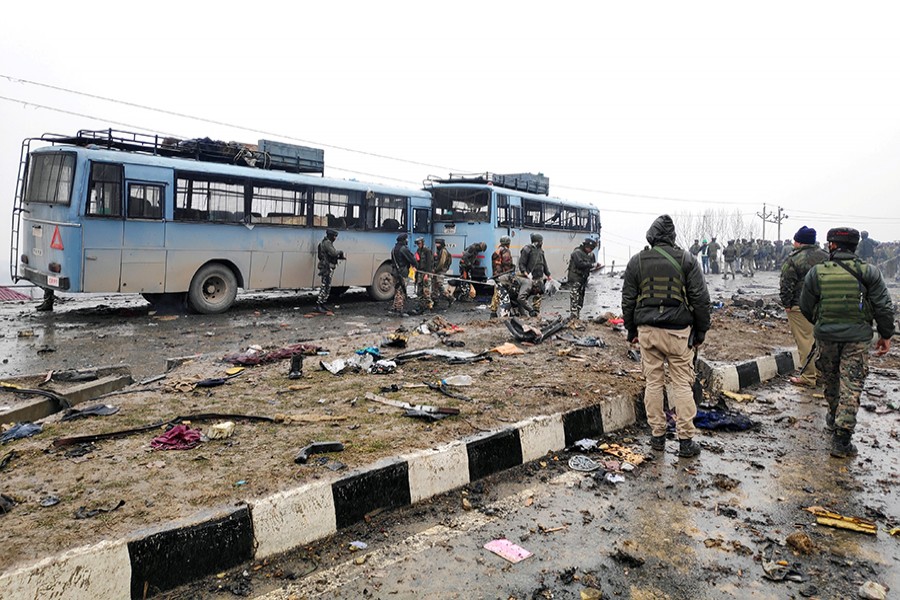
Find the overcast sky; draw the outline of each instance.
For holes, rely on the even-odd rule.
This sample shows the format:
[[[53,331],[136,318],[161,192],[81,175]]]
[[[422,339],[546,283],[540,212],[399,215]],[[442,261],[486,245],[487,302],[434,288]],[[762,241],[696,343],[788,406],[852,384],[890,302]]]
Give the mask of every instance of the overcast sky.
[[[840,224],[868,230],[875,240],[900,240],[900,5],[894,2],[622,2],[610,3],[372,2],[260,3],[153,2],[18,3],[16,20],[5,20],[0,49],[0,240],[8,248],[9,224],[21,143],[25,137],[111,127],[254,143],[263,137],[325,148],[326,175],[418,187],[426,176],[457,172],[541,172],[549,177],[552,196],[588,201],[599,206],[603,225],[601,259],[622,264],[643,245],[648,224],[665,211],[677,219],[711,209],[737,210],[751,219],[763,210],[785,209],[782,239],[804,224],[823,232]],[[775,225],[767,224],[767,238],[775,239]]]

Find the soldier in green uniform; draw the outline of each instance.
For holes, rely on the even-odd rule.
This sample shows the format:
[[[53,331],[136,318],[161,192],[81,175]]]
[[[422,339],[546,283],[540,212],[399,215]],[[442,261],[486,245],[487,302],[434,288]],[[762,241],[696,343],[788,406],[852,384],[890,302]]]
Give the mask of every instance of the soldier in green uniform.
[[[799,376],[790,378],[790,383],[811,387],[816,386],[817,370],[812,361],[808,359],[814,343],[813,324],[800,312],[799,302],[805,276],[814,265],[821,263],[829,257],[816,243],[816,230],[803,225],[795,234],[793,244],[794,250],[782,264],[780,280],[780,301],[786,312],[791,333],[797,345],[800,360],[805,367]]]
[[[403,314],[405,307],[405,301],[407,297],[406,287],[410,268],[416,266],[417,262],[414,255],[407,246],[408,236],[405,232],[397,236],[395,246],[392,250],[391,254],[392,274],[394,281],[394,286],[395,292],[393,302],[389,312],[396,314]]]
[[[510,236],[502,236],[499,241],[499,247],[494,252],[491,257],[492,269],[492,278],[495,284],[490,307],[490,317],[497,317],[499,308],[501,301],[501,286],[499,282],[501,277],[515,271],[515,266],[510,248],[511,240]]]
[[[594,271],[597,263],[593,252],[597,245],[595,240],[591,238],[586,238],[583,243],[572,252],[569,263],[567,277],[570,288],[570,316],[575,319],[579,319],[584,302],[585,293],[590,273]]]
[[[536,277],[539,279],[548,280],[551,275],[546,259],[543,248],[543,236],[538,233],[529,234],[531,243],[522,247],[517,265],[518,277],[532,279]],[[532,306],[534,312],[538,314],[540,313],[542,302],[542,294],[536,294]],[[528,289],[532,289],[533,285],[527,284]],[[543,291],[543,283],[538,287]]]
[[[331,292],[332,277],[338,261],[344,259],[344,253],[335,249],[334,243],[339,233],[333,229],[327,229],[325,236],[317,247],[318,269],[321,284],[316,303],[315,310],[320,313],[327,313],[329,310],[326,304]]]
[[[433,269],[434,274],[431,280],[431,292],[432,300],[435,298],[443,298],[447,300],[448,304],[448,308],[453,304],[454,298],[452,294],[447,290],[445,279],[446,275],[450,268],[452,261],[452,257],[443,238],[439,238],[435,240],[435,247],[433,261]]]
[[[719,274],[718,252],[721,248],[717,241],[717,237],[712,236],[710,242],[707,247],[707,251],[709,266],[708,271],[714,274]]]
[[[675,227],[670,215],[662,215],[654,221],[646,235],[651,246],[631,258],[625,272],[622,291],[622,310],[628,341],[640,343],[642,368],[646,382],[644,403],[652,437],[649,443],[654,450],[664,451],[667,425],[663,399],[667,362],[670,381],[669,403],[676,411],[676,434],[679,440],[678,456],[691,457],[701,453],[701,447],[692,439],[696,431],[693,421],[697,411],[691,387],[694,381],[693,350],[703,342],[711,324],[709,295],[700,264],[687,252],[675,245]]]
[[[415,255],[417,261],[416,268],[416,293],[419,299],[419,305],[418,312],[423,312],[432,310],[434,305],[431,295],[431,274],[433,270],[434,256],[431,250],[425,243],[425,237],[418,237],[415,241],[417,249]]]
[[[860,396],[868,370],[868,351],[873,337],[872,323],[874,319],[879,338],[875,345],[876,355],[881,356],[890,351],[890,340],[895,331],[893,304],[878,268],[863,262],[854,254],[860,239],[857,229],[842,227],[829,230],[827,237],[829,245],[829,259],[811,268],[805,278],[799,305],[804,317],[815,323],[814,333],[819,352],[817,367],[821,371],[828,408],[825,427],[832,430],[831,456],[845,458],[857,454],[857,448],[850,442],[855,429]]]

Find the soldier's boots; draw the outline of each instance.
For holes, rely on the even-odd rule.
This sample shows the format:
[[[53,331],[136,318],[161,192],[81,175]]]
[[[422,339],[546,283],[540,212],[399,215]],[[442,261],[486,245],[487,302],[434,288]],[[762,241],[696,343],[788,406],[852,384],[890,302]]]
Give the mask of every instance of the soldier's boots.
[[[856,447],[851,441],[852,432],[844,429],[835,429],[832,440],[831,456],[837,458],[846,458],[857,455],[858,452]]]
[[[663,435],[659,436],[651,436],[650,441],[650,445],[653,450],[660,452],[665,452],[665,445],[666,437],[664,433]]]
[[[322,304],[317,303],[314,310],[318,313],[325,314],[329,312],[329,310],[327,306]]]
[[[684,458],[695,457],[701,453],[701,448],[698,443],[689,438],[690,439],[683,439],[679,440],[679,449],[677,453],[679,457],[686,457]]]
[[[37,306],[35,310],[43,312],[46,311],[53,311],[54,299],[52,298],[45,298],[42,303]]]
[[[834,423],[835,419],[835,413],[829,409],[826,415],[825,422],[825,427],[826,431],[831,432],[835,432],[835,427]]]

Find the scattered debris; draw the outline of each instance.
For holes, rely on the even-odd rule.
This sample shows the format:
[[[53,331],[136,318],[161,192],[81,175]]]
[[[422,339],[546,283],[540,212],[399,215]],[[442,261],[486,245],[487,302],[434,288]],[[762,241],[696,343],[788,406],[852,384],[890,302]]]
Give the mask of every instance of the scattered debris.
[[[2,470],[10,463],[12,459],[16,457],[16,451],[10,451],[0,459],[0,470]]]
[[[295,354],[316,355],[323,351],[323,348],[311,344],[300,343],[291,345],[269,352],[263,352],[259,346],[251,346],[246,352],[223,356],[222,360],[231,364],[243,366],[250,366],[267,363],[289,358]]]
[[[10,512],[15,505],[17,504],[15,500],[9,496],[5,494],[0,493],[0,515],[4,515]]]
[[[42,432],[43,425],[29,422],[24,422],[22,423],[17,423],[5,431],[0,438],[0,443],[6,443],[13,440],[27,438]]]
[[[491,541],[484,545],[484,548],[492,552],[514,564],[519,562],[533,555],[531,552],[504,538]]]
[[[412,405],[405,402],[389,399],[367,391],[365,398],[371,401],[401,409],[431,414],[450,415],[456,415],[460,414],[459,409],[450,407],[438,407],[427,405]]]
[[[42,507],[50,507],[59,504],[60,500],[57,496],[53,495],[43,496],[39,501],[39,505]]]
[[[741,402],[748,402],[753,400],[754,396],[751,394],[744,394],[728,391],[721,391],[721,394],[736,401]]]
[[[802,532],[795,532],[786,537],[786,541],[787,545],[799,554],[809,555],[815,550],[815,545],[806,533]]]
[[[74,518],[77,519],[83,519],[92,518],[100,514],[112,512],[125,505],[125,500],[119,500],[119,502],[114,506],[110,508],[102,508],[88,509],[85,507],[79,507],[75,513]]]
[[[163,434],[151,440],[150,445],[153,450],[184,450],[191,449],[199,445],[201,441],[201,432],[186,425],[180,424],[173,426]]]
[[[718,488],[725,491],[730,491],[740,485],[741,481],[730,477],[724,474],[715,474],[713,480],[713,485]]]
[[[521,349],[514,344],[510,342],[505,342],[505,343],[495,347],[491,349],[491,352],[495,352],[502,356],[521,355],[526,353]]]
[[[876,582],[871,581],[867,581],[858,589],[858,597],[869,600],[885,600],[887,597],[887,593],[888,589],[884,586]]]
[[[877,525],[872,521],[857,517],[852,517],[844,516],[838,513],[832,512],[820,506],[812,506],[802,509],[815,515],[817,523],[827,526],[855,531],[872,535],[877,535]]]
[[[576,441],[574,445],[578,448],[583,451],[589,451],[598,448],[598,441],[593,439],[586,438]]]
[[[759,424],[740,412],[731,410],[723,410],[715,409],[698,409],[694,421],[695,426],[702,429],[726,431],[738,431],[755,430],[759,428]]]
[[[308,445],[301,449],[293,461],[298,464],[306,464],[310,455],[317,454],[335,452],[340,452],[344,450],[344,445],[338,441],[328,441],[324,442],[315,442]]]
[[[235,428],[235,424],[232,420],[215,424],[209,428],[206,437],[211,440],[216,439],[226,439],[232,436]]]
[[[615,456],[636,466],[639,466],[644,460],[644,456],[618,444],[605,444],[599,445],[599,449],[608,454]]]
[[[92,416],[107,416],[115,414],[119,412],[119,408],[108,404],[100,404],[80,409],[70,408],[66,410],[64,414],[60,420],[64,422]]]
[[[782,559],[776,560],[776,551],[775,544],[769,543],[762,551],[760,557],[765,577],[773,581],[792,581],[802,583],[807,581],[808,577],[802,573],[798,564],[793,565]]]
[[[577,471],[588,472],[594,471],[602,467],[599,463],[584,455],[575,455],[570,458],[567,465],[572,469]]]
[[[613,559],[629,567],[634,568],[641,567],[645,562],[645,560],[637,554],[636,544],[630,540],[624,540],[616,549],[611,556]]]
[[[512,318],[504,322],[507,328],[516,340],[534,344],[538,344],[564,328],[568,325],[570,318],[559,317],[540,329],[524,323],[516,318]]]

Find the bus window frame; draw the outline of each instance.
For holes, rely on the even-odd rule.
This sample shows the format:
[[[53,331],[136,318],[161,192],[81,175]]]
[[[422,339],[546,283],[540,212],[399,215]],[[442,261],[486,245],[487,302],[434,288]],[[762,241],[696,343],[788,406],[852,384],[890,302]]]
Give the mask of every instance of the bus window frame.
[[[433,222],[456,223],[491,223],[491,205],[493,189],[488,187],[471,187],[447,186],[449,187],[432,187],[432,204]],[[475,201],[470,204],[466,198],[462,197],[464,194],[478,200],[478,205],[481,205],[481,197],[484,197],[483,210],[472,211],[466,210],[457,210],[458,205],[462,208],[470,208],[476,205]],[[446,208],[441,206],[447,204]]]
[[[105,161],[90,161],[88,187],[85,202],[84,213],[87,218],[124,219],[124,164]],[[118,193],[117,212],[99,212],[96,207],[106,205],[103,199],[98,202],[95,196],[96,188],[94,184],[98,182],[112,187],[117,185]],[[112,168],[118,171],[118,180],[101,180],[95,179],[95,174],[99,171],[98,167]],[[104,187],[100,189],[108,189]]]
[[[512,196],[508,194],[497,194],[497,212],[496,227],[511,229],[517,229],[522,227],[523,222],[522,207],[512,203],[512,198],[518,198],[521,204],[522,199],[518,196]]]
[[[25,182],[23,193],[24,202],[57,206],[70,206],[73,194],[77,156],[75,152],[55,152],[53,153],[33,153],[29,154],[27,169],[28,173]],[[35,199],[32,194],[35,161],[39,161],[43,164],[47,159],[61,159],[64,163],[59,165],[56,174],[57,183],[53,186],[54,192],[54,199],[50,200],[44,199]],[[59,183],[59,177],[65,162],[69,162],[69,179],[65,190],[67,198],[64,202],[58,201],[60,188]],[[49,184],[50,178],[47,178],[48,185],[44,187],[50,190]]]
[[[250,198],[249,203],[250,210],[247,219],[255,224],[262,224],[301,227],[309,227],[310,203],[310,186],[293,184],[288,184],[281,182],[256,178],[246,182]],[[258,189],[275,190],[292,193],[294,197],[289,200],[283,197],[279,199],[272,196],[261,195],[257,193]],[[277,209],[282,202],[285,206],[280,208],[287,208],[288,203],[292,206],[292,210],[274,211],[270,210],[264,211],[264,203],[271,203]]]
[[[313,227],[320,228],[330,228],[339,230],[356,229],[362,217],[362,212],[364,208],[364,192],[347,188],[313,185],[310,188],[310,198]],[[339,215],[332,212],[332,207],[344,207],[343,214]],[[346,196],[346,202],[332,202],[333,197]],[[327,201],[323,202],[322,194],[327,194]]]
[[[182,170],[175,170],[175,188],[173,212],[173,221],[181,222],[239,223],[243,221],[248,198],[248,183],[247,178]],[[240,203],[232,210],[227,209],[227,200],[240,198]],[[226,209],[211,208],[212,203],[226,201]],[[215,188],[211,184],[230,186],[240,189],[239,195],[237,189],[231,190]],[[203,202],[205,208],[195,208],[194,203],[195,197]],[[206,188],[199,193],[194,189],[197,183],[206,184]],[[186,199],[186,206],[181,206],[181,198]],[[186,187],[182,187],[182,182],[187,182]]]
[[[126,219],[132,219],[162,221],[165,215],[165,184],[137,181],[128,181],[126,184]],[[151,188],[157,190],[159,195],[158,213],[151,216],[143,215],[136,215],[132,214],[132,200],[133,202],[132,191],[135,188],[144,188],[145,190]],[[147,202],[146,196],[139,199]]]
[[[365,229],[376,231],[406,231],[409,220],[409,211],[408,206],[410,200],[408,196],[370,191],[365,194]],[[394,217],[399,215],[399,219]]]

